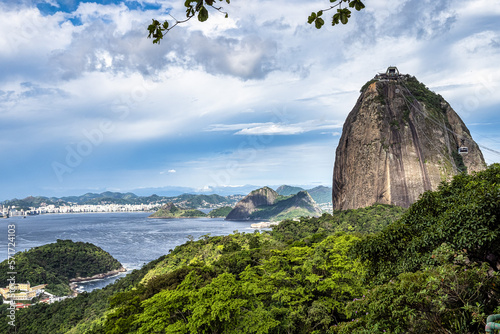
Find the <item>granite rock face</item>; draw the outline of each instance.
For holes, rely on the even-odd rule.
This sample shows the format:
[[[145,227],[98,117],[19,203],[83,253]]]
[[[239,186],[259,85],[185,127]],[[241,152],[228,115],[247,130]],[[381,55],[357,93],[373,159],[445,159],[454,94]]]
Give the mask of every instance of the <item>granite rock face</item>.
[[[428,190],[435,190],[442,181],[448,181],[455,175],[463,171],[470,173],[485,169],[486,165],[482,154],[464,123],[447,102],[440,96],[430,91],[413,77],[408,75],[400,75],[394,80],[373,80],[363,87],[360,97],[344,123],[342,135],[337,148],[334,168],[332,197],[334,210],[356,209],[378,203],[389,204],[407,207],[416,201],[422,193]],[[468,154],[459,154],[459,147],[467,147]]]

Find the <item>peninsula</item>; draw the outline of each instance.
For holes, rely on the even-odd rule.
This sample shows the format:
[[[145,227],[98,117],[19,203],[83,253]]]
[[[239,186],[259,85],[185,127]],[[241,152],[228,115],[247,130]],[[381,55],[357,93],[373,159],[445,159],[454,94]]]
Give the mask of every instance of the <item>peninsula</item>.
[[[172,203],[168,203],[163,205],[160,209],[148,217],[149,218],[165,219],[182,218],[200,218],[207,217],[207,215],[201,211],[194,209],[182,209],[178,207]]]

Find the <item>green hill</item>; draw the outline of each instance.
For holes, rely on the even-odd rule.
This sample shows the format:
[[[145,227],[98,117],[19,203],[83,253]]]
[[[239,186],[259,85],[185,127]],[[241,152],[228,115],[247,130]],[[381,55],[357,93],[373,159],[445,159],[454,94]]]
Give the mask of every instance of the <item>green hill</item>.
[[[322,214],[321,210],[306,191],[301,191],[297,194],[289,196],[282,196],[267,186],[253,191],[239,202],[231,212],[226,217],[227,220],[264,220],[277,221],[285,219],[290,219],[309,216],[318,216]]]
[[[168,203],[163,205],[160,209],[148,217],[149,218],[171,219],[172,218],[193,218],[206,217],[207,215],[199,210],[191,209],[181,209],[176,206],[172,203]]]
[[[208,215],[212,218],[225,218],[230,212],[233,208],[229,206],[223,206],[225,207],[218,208],[211,211],[210,211]]]
[[[280,185],[276,190],[276,191],[279,195],[286,196],[294,195],[301,191],[305,190],[304,189],[300,187],[291,186],[287,185]]]
[[[332,187],[318,186],[307,190],[309,194],[314,200],[318,204],[328,203],[332,203]],[[275,190],[279,195],[286,196],[294,195],[305,189],[298,187],[286,185],[282,185]]]
[[[332,201],[332,187],[319,186],[314,188],[307,190],[316,203],[320,204],[325,203],[331,203]]]
[[[74,242],[70,240],[62,240],[58,239],[56,243],[49,244],[33,248],[27,251],[16,253],[14,257],[15,261],[16,281],[21,283],[29,281],[32,286],[40,284],[48,284],[47,291],[51,292],[57,295],[64,295],[70,293],[69,280],[78,277],[90,277],[97,274],[105,273],[109,271],[120,269],[123,266],[107,252],[96,246],[90,243],[78,242]],[[7,282],[9,269],[8,259],[0,263],[0,281]]]

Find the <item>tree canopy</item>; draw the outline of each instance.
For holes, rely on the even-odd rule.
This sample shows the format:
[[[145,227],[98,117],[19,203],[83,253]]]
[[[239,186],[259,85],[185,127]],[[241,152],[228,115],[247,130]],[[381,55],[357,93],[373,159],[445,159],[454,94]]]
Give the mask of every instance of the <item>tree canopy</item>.
[[[221,3],[230,4],[230,0],[187,0],[183,3],[187,14],[185,19],[177,19],[172,16],[172,20],[165,20],[162,22],[153,18],[151,23],[148,27],[149,34],[147,38],[153,38],[153,44],[159,43],[169,31],[179,24],[184,23],[195,17],[201,22],[207,21],[210,15],[210,11],[219,13],[223,15],[227,18],[230,14],[222,7]],[[360,0],[329,0],[330,4],[327,8],[319,10],[310,14],[307,20],[308,24],[314,24],[317,29],[322,28],[325,23],[323,13],[336,9],[336,11],[331,17],[331,22],[332,26],[340,24],[347,24],[352,13],[351,9],[359,11],[365,8],[364,3]]]

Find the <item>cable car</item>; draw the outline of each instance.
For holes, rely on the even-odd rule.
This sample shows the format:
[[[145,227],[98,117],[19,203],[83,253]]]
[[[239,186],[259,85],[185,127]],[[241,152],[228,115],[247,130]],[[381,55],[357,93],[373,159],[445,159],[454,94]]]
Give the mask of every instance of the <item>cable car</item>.
[[[462,146],[463,147],[459,147],[458,152],[460,154],[467,154],[468,152],[468,147]]]

